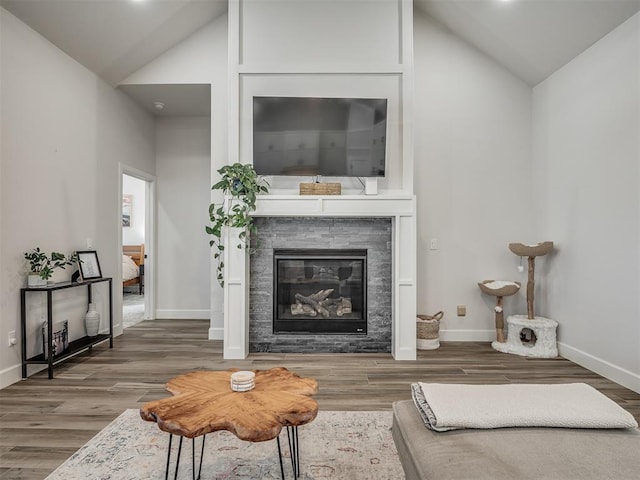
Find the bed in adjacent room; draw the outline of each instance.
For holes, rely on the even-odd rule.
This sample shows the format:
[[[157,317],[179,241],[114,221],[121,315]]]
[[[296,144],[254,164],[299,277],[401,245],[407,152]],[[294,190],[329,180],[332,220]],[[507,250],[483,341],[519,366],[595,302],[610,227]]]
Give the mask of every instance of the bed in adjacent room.
[[[139,245],[124,245],[122,258],[123,266],[122,270],[123,274],[123,287],[139,285],[139,294],[144,294],[144,244]]]

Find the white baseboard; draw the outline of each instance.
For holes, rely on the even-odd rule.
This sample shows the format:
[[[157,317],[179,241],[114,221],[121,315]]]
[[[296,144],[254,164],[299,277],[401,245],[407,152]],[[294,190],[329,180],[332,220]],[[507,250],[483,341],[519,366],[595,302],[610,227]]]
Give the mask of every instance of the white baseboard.
[[[558,349],[561,356],[608,379],[634,391],[640,394],[640,375],[632,372],[613,364],[580,350],[560,342],[558,342]]]
[[[441,341],[476,342],[490,342],[496,340],[496,333],[495,329],[485,330],[451,330],[441,329],[439,333],[439,337]]]
[[[223,340],[224,338],[224,328],[218,327],[211,327],[209,328],[208,339],[211,340]]]
[[[162,309],[156,309],[156,319],[209,319],[211,313],[209,309],[205,310],[189,309],[176,310]]]
[[[0,389],[3,389],[21,380],[21,364],[19,364],[3,369],[0,373]]]

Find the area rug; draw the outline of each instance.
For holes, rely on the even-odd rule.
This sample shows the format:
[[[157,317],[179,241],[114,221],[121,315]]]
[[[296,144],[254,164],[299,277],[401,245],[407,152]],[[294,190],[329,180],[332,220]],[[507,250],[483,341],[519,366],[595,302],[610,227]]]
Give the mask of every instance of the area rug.
[[[392,412],[352,412],[320,411],[313,422],[298,429],[299,435],[301,478],[306,480],[343,479],[382,480],[403,479],[404,475],[391,434]],[[142,421],[137,410],[130,409],[124,412],[52,473],[46,480],[92,479],[135,480],[164,479],[169,435],[159,430],[155,423]],[[240,441],[231,433],[223,431],[207,434],[201,479],[281,479],[276,440],[254,443]],[[184,439],[178,479],[192,479],[192,441]],[[280,437],[283,452],[286,478],[293,478],[286,431],[282,431]],[[177,454],[178,442],[175,436],[172,445],[172,460]],[[199,455],[201,439],[196,439],[196,459]]]
[[[140,295],[133,293],[129,293],[125,292],[123,296],[123,328],[129,328],[143,321],[144,319],[145,308],[144,301],[144,295]]]

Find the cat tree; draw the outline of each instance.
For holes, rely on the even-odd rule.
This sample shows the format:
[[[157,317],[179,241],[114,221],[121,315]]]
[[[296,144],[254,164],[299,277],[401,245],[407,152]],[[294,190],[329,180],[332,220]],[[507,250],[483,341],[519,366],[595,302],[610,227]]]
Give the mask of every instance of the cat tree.
[[[517,282],[499,281],[491,280],[486,280],[478,284],[479,288],[486,294],[496,297],[496,306],[494,307],[495,315],[496,337],[496,342],[505,343],[504,332],[504,322],[503,301],[503,297],[513,295],[519,291],[521,284]]]
[[[520,243],[513,243],[509,244],[510,251],[519,256],[528,258],[528,277],[526,293],[527,309],[527,315],[515,315],[507,317],[507,326],[508,330],[506,342],[492,342],[492,348],[505,353],[511,353],[524,356],[543,358],[551,358],[558,355],[556,337],[556,331],[558,323],[554,320],[539,316],[535,316],[534,309],[535,279],[535,257],[547,255],[553,248],[553,242],[547,241],[533,245],[527,245]]]

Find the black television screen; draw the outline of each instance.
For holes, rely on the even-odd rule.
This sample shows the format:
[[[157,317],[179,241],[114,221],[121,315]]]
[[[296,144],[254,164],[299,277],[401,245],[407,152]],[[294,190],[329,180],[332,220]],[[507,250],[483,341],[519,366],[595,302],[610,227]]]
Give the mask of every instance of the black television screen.
[[[253,101],[253,167],[259,175],[317,175],[339,177],[385,177],[387,99],[290,97],[272,97],[254,96]]]

